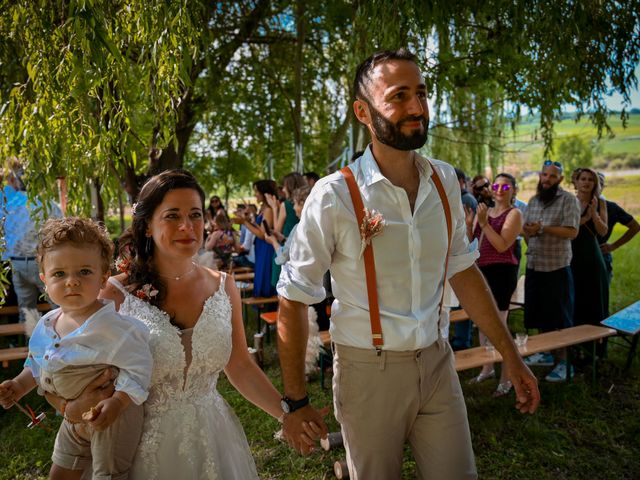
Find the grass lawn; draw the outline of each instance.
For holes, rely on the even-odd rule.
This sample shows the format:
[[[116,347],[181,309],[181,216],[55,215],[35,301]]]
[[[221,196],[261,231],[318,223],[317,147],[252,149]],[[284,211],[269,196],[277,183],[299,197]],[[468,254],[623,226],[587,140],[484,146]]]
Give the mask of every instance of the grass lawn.
[[[460,372],[465,395],[480,478],[489,479],[556,480],[594,478],[619,479],[636,479],[640,477],[640,354],[629,372],[622,372],[628,350],[619,344],[620,340],[612,340],[609,350],[609,359],[601,366],[596,384],[591,385],[591,367],[579,367],[575,380],[569,385],[548,384],[541,380],[542,405],[536,415],[523,415],[514,410],[514,395],[498,399],[490,397],[496,383],[490,381],[470,387],[467,382],[477,371]],[[277,422],[245,401],[222,377],[218,388],[235,409],[247,434],[262,479],[314,479],[333,478],[332,464],[344,455],[344,451],[326,452],[321,450],[308,457],[300,457],[272,437],[278,427]],[[52,431],[27,430],[25,417],[14,409],[7,411],[0,409],[0,480],[45,478],[49,469],[55,431],[60,423],[42,397],[32,392],[24,401],[36,409],[46,409]],[[611,292],[611,312],[640,299],[640,239],[637,238],[614,253],[614,276]],[[605,191],[607,198],[619,202],[637,216],[640,210],[640,176],[626,179],[612,179]],[[308,385],[315,406],[331,405],[331,389],[321,389],[317,380]],[[278,365],[275,350],[270,345],[267,351],[267,373],[281,391]],[[513,332],[522,330],[522,314],[514,311],[510,318],[510,326]],[[407,450],[403,479],[415,478],[415,469]],[[8,378],[18,373],[20,365],[14,361],[10,368],[0,370],[0,379]],[[338,424],[330,414],[327,418],[330,429],[337,430]],[[549,369],[541,368],[534,371],[542,379]],[[611,238],[616,239],[623,231],[619,226]],[[250,329],[256,322],[249,321]]]

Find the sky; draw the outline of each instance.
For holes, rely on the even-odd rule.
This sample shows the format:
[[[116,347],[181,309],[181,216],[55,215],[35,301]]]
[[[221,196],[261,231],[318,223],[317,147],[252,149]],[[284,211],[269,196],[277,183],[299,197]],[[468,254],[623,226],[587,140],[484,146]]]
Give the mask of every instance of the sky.
[[[614,110],[622,110],[622,95],[616,93],[607,99],[607,108]],[[640,108],[640,91],[636,88],[630,95],[631,103],[631,107],[627,109],[629,110],[632,108]],[[637,79],[640,83],[640,65],[638,65],[635,70],[635,74]]]

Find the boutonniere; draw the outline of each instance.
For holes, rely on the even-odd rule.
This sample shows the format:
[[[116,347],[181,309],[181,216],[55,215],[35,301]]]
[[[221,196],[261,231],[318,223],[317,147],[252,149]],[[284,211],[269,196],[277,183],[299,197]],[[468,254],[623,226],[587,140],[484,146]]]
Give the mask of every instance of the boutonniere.
[[[360,228],[360,232],[362,241],[361,245],[360,258],[361,258],[366,248],[374,237],[379,236],[383,231],[386,223],[381,213],[375,210],[369,210],[365,207],[364,214]]]
[[[151,284],[144,284],[141,288],[135,291],[135,296],[143,300],[150,301],[154,297],[158,295],[159,291]]]

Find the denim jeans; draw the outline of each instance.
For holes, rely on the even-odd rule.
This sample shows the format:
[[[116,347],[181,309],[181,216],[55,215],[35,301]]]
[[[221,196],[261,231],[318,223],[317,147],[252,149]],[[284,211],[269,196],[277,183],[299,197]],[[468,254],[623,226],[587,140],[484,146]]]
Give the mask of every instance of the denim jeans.
[[[38,265],[35,259],[21,260],[15,260],[11,259],[12,275],[12,282],[17,298],[19,309],[19,319],[21,323],[25,322],[24,309],[36,309],[39,297],[44,293],[44,285],[40,279]]]

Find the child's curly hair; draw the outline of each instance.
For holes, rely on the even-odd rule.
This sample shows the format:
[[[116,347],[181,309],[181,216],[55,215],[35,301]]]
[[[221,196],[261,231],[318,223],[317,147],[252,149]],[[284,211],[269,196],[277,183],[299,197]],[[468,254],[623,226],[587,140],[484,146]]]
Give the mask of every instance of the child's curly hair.
[[[102,265],[103,273],[110,272],[113,258],[114,246],[104,225],[98,223],[90,219],[75,217],[48,219],[39,231],[39,241],[37,249],[37,260],[39,265],[40,271],[43,271],[43,264],[45,256],[47,252],[61,245],[72,244],[77,247],[92,245],[99,247],[102,259]]]

